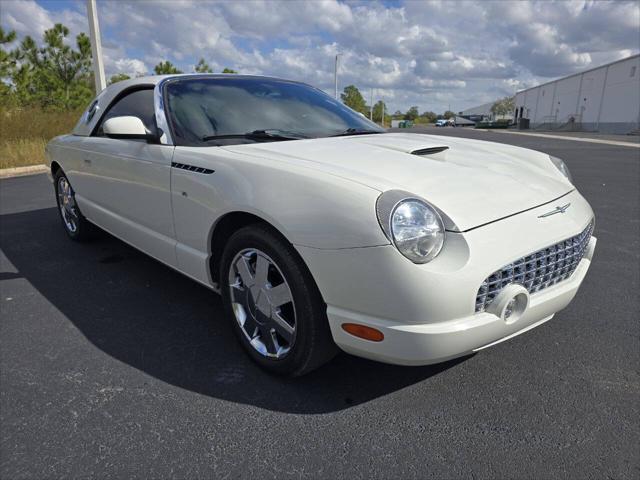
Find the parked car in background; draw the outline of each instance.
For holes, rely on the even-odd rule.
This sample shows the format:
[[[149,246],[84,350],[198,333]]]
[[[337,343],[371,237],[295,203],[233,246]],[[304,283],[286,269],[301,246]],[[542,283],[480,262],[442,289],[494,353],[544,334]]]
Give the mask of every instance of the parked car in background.
[[[435,124],[436,127],[443,127],[450,126],[454,126],[454,121],[450,119],[438,119]]]
[[[71,134],[53,139],[46,150],[62,225],[71,240],[86,240],[97,226],[222,295],[226,315],[248,355],[264,369],[283,375],[302,375],[329,360],[340,349],[366,358],[404,365],[430,364],[478,351],[545,323],[572,300],[587,272],[595,247],[593,210],[574,186],[565,163],[547,154],[506,145],[466,139],[403,133],[389,133],[324,93],[308,85],[274,78],[237,75],[195,74],[146,77],[114,83],[102,92],[90,105]]]

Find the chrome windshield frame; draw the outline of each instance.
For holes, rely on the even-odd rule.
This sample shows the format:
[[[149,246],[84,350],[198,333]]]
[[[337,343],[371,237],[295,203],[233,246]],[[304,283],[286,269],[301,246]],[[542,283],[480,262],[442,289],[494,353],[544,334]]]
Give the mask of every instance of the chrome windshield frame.
[[[154,88],[154,104],[156,121],[157,127],[161,129],[163,133],[159,140],[161,144],[175,146],[171,133],[171,132],[168,122],[163,93],[164,86],[168,81],[178,78],[176,77],[167,77],[156,84]]]

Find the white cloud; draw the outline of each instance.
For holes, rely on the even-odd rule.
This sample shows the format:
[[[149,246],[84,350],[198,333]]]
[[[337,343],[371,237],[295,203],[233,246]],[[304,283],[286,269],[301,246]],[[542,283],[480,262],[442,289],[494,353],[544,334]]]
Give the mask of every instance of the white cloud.
[[[620,58],[640,51],[640,5],[636,2],[599,2],[591,0],[549,1],[410,1],[389,5],[378,2],[300,1],[255,0],[220,2],[104,0],[98,3],[107,72],[137,75],[147,72],[159,61],[169,59],[184,71],[190,71],[201,56],[217,71],[229,66],[244,73],[272,75],[301,80],[332,92],[334,55],[340,53],[340,86],[356,84],[368,100],[370,87],[386,99],[391,111],[417,105],[423,110],[442,111],[450,106],[456,110],[483,103],[546,80]],[[23,35],[41,36],[42,31],[60,21],[69,26],[74,34],[86,30],[84,3],[74,3],[70,8],[50,11],[32,0],[2,2],[2,25]]]
[[[508,51],[511,60],[529,70],[532,74],[544,77],[556,77],[576,72],[595,65],[593,55],[602,52],[607,52],[605,62],[615,59],[615,51],[622,49],[630,49],[636,52],[640,49],[640,4],[635,2],[577,1],[553,2],[542,2],[491,2],[488,6],[488,11],[496,20],[494,25],[495,33],[511,41]]]
[[[29,35],[37,41],[41,40],[45,30],[53,27],[55,23],[62,23],[69,28],[70,32],[69,38],[73,39],[79,33],[87,30],[87,25],[86,16],[81,12],[73,10],[66,10],[58,12],[50,12],[33,0],[3,0],[0,9],[0,18],[2,26],[9,30],[15,30],[17,34],[21,37]]]
[[[128,75],[131,77],[141,76],[147,74],[149,70],[145,63],[138,59],[124,58],[120,58],[114,61],[114,66],[117,73],[123,73]]]

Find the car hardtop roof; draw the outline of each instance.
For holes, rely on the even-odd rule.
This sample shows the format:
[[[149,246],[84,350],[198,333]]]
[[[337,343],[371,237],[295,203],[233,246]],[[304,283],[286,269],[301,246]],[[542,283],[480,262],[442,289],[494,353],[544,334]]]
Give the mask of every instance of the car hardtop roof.
[[[116,96],[124,90],[139,85],[155,85],[166,80],[175,80],[201,78],[212,78],[255,79],[259,78],[267,80],[275,80],[284,82],[308,85],[303,82],[270,76],[242,74],[222,73],[185,73],[181,74],[174,74],[160,75],[144,76],[117,82],[108,86],[101,93],[105,93],[112,90]]]
[[[97,95],[92,101],[89,106],[93,106],[95,101],[97,108],[96,113],[87,123],[84,113],[74,128],[73,135],[89,136],[95,127],[103,113],[115,99],[127,90],[134,89],[139,86],[155,87],[158,84],[166,80],[172,80],[203,78],[210,78],[257,79],[274,80],[311,86],[302,82],[269,76],[225,73],[188,73],[184,74],[175,74],[144,76],[117,82],[108,86]]]

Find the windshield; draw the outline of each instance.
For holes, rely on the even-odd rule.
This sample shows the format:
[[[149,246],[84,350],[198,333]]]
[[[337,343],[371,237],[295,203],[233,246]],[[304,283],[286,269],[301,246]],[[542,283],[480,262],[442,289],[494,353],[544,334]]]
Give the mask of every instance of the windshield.
[[[281,80],[255,77],[211,78],[194,77],[167,82],[166,91],[168,112],[177,145],[205,146],[324,137],[345,134],[379,133],[385,130],[323,92],[307,85]]]

